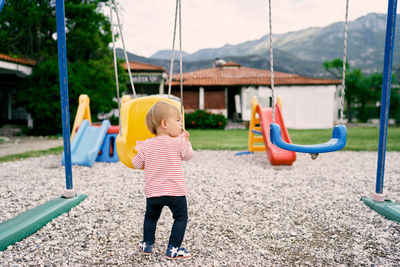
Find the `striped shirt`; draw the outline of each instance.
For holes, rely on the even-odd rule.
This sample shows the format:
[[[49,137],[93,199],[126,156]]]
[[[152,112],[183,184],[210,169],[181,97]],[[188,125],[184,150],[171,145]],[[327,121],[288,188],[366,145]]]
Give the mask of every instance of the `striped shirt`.
[[[133,166],[138,169],[144,169],[145,183],[145,194],[147,198],[163,196],[185,196],[187,193],[187,189],[183,173],[182,164],[182,160],[186,161],[190,160],[193,155],[193,152],[191,144],[186,138],[185,134],[183,132],[179,137],[175,138],[165,135],[150,138],[144,141],[137,141],[136,149],[138,152],[132,161]]]

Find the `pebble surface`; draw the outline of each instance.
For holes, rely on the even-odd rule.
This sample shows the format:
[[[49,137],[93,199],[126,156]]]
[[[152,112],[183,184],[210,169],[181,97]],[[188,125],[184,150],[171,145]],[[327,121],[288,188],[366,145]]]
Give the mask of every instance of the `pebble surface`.
[[[77,193],[87,194],[88,198],[69,212],[56,218],[32,235],[0,252],[0,266],[96,266],[222,266],[365,265],[391,266],[400,264],[400,224],[386,219],[368,208],[360,199],[361,196],[371,196],[375,185],[377,152],[338,152],[320,155],[317,160],[311,160],[308,154],[297,154],[297,159],[293,166],[271,166],[264,152],[242,156],[234,156],[235,151],[196,151],[192,160],[183,163],[188,190],[189,221],[183,245],[194,255],[191,259],[170,262],[164,256],[173,220],[170,210],[164,209],[158,224],[153,256],[140,255],[137,245],[141,240],[145,206],[143,172],[125,167],[120,163],[95,163],[93,167],[73,166],[73,179]],[[65,169],[60,163],[60,156],[54,155],[0,164],[0,223],[59,196],[65,184]],[[400,152],[387,152],[384,191],[390,200],[400,203]]]

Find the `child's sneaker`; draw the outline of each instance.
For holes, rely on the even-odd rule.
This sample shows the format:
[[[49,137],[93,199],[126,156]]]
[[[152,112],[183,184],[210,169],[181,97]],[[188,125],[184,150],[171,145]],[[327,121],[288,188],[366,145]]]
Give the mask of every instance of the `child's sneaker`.
[[[166,252],[166,256],[164,256],[168,259],[188,258],[191,257],[190,251],[189,253],[186,249],[179,247],[173,247],[173,246],[169,244]]]
[[[148,255],[152,254],[153,244],[149,243],[151,242],[141,241],[138,246],[140,250],[143,254]]]

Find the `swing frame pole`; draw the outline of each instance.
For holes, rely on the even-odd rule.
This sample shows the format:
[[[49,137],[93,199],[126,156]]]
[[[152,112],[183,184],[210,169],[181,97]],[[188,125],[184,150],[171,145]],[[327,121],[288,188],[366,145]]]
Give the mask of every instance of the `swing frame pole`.
[[[83,194],[75,195],[72,182],[71,156],[70,143],[69,110],[68,95],[67,69],[66,50],[65,25],[64,4],[64,0],[56,0],[57,41],[58,45],[61,104],[65,162],[66,182],[66,186],[63,197],[59,197],[18,215],[6,221],[0,223],[0,251],[6,250],[8,246],[14,244],[37,231],[53,219],[67,212],[88,197]],[[4,2],[3,0],[0,4],[0,12]]]
[[[64,0],[56,0],[56,12],[57,34],[58,53],[59,69],[60,96],[61,100],[62,125],[63,133],[64,155],[65,163],[66,185],[63,194],[65,198],[71,198],[75,196],[75,191],[73,187],[72,175],[71,156],[70,126],[69,117],[68,83],[67,66],[66,36],[65,29],[65,21]]]
[[[373,193],[371,198],[367,197],[362,197],[361,199],[368,207],[390,220],[400,222],[400,204],[385,198],[383,191],[385,160],[389,114],[392,66],[393,58],[393,52],[395,33],[397,0],[388,0],[387,27],[385,41],[385,47],[382,92],[381,100],[380,121],[379,144],[377,168],[376,187],[375,192]]]
[[[384,60],[383,75],[382,92],[381,99],[380,120],[379,143],[377,167],[377,172],[375,193],[373,195],[373,200],[379,202],[384,202],[385,198],[383,191],[384,176],[387,139],[387,135],[389,115],[390,100],[391,84],[392,68],[395,34],[396,20],[397,0],[389,0],[388,3],[387,24],[385,42],[385,49]]]

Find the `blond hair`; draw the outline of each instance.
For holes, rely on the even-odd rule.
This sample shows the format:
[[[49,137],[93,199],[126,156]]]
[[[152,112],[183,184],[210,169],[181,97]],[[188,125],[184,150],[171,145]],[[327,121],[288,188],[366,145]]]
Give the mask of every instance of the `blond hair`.
[[[180,118],[180,113],[178,108],[175,106],[171,104],[164,101],[160,101],[156,103],[149,109],[149,110],[146,116],[146,123],[147,127],[151,133],[156,134],[157,132],[157,128],[161,125],[161,121],[167,119],[171,116],[176,115]]]

